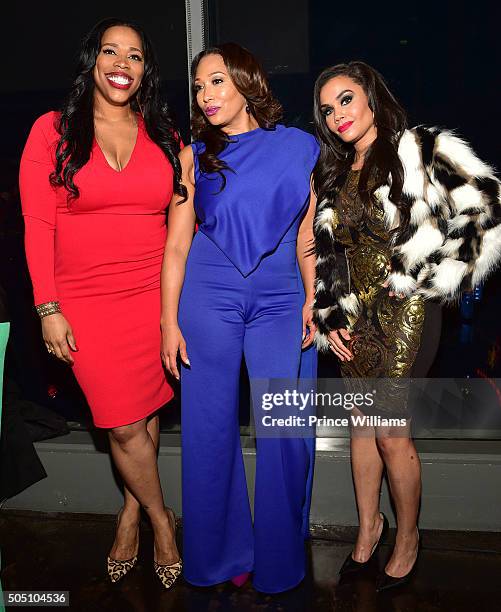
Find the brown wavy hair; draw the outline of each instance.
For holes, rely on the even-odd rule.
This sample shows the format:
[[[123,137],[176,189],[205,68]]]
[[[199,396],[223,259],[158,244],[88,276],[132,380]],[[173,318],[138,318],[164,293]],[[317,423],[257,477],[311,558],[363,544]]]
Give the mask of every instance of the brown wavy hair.
[[[222,170],[232,170],[218,156],[224,149],[230,141],[229,137],[221,128],[211,125],[198,105],[196,98],[195,81],[197,68],[202,58],[209,55],[218,55],[222,57],[231,79],[237,90],[246,100],[249,112],[256,120],[260,127],[264,129],[273,129],[282,117],[283,112],[281,104],[272,94],[266,73],[260,63],[252,53],[243,47],[233,42],[229,42],[203,50],[193,59],[191,67],[192,94],[191,127],[194,140],[203,142],[205,146],[205,151],[199,155],[199,166],[201,171],[205,173],[219,173],[222,178],[222,184],[221,191],[226,186],[226,179]]]

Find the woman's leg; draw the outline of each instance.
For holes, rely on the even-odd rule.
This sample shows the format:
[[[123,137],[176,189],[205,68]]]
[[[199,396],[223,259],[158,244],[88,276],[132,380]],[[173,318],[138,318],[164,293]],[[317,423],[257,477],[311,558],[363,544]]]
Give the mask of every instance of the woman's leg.
[[[384,465],[376,443],[374,427],[362,427],[358,426],[352,430],[351,441],[351,462],[360,526],[352,557],[357,562],[365,562],[369,559],[371,552],[381,533],[382,525],[379,512],[380,492],[383,470]]]
[[[243,325],[237,312],[229,310],[218,312],[218,300],[213,299],[214,308],[207,304],[196,313],[185,307],[181,330],[186,340],[191,367],[183,370],[181,376],[182,400],[183,409],[182,414],[183,558],[185,579],[196,586],[207,586],[223,582],[253,569],[252,523],[240,437],[238,417],[239,383],[242,348]]]
[[[121,475],[125,484],[129,490],[139,502],[149,516],[153,529],[155,541],[155,560],[161,564],[168,564],[173,563],[179,559],[174,533],[170,524],[168,515],[165,510],[158,471],[157,458],[157,449],[147,428],[146,418],[135,423],[111,429],[109,435],[111,450],[115,464]]]
[[[124,503],[123,508],[120,514],[113,545],[110,552],[110,556],[114,559],[121,560],[129,559],[134,556],[137,543],[138,533],[138,527],[140,519],[140,504],[124,482]],[[156,413],[155,415],[147,419],[147,430],[152,440],[156,450],[158,453],[159,437],[159,418]]]
[[[243,311],[246,298],[245,279],[213,242],[199,231],[194,238],[187,262],[184,283],[179,305],[179,324],[187,345],[191,367],[181,367],[181,400],[183,531],[183,573],[187,581],[198,586],[208,586],[222,582],[253,569],[253,542],[252,521],[241,445],[238,413],[240,368],[242,359],[244,330]]]
[[[254,509],[254,571],[253,584],[256,589],[268,593],[277,593],[294,587],[303,579],[305,572],[304,518],[303,513],[308,494],[307,490],[310,461],[310,445],[301,435],[301,431],[297,431],[297,437],[280,436],[280,430],[271,433],[272,437],[260,436],[258,431],[256,442],[256,471]],[[265,277],[261,284],[254,282],[257,289],[267,289],[263,300],[257,299],[249,311],[244,344],[245,357],[253,393],[257,394],[260,380],[265,379],[276,393],[296,385],[299,371],[301,351],[301,313],[299,301],[292,291],[287,295],[287,284],[280,293],[281,278],[278,274],[272,279],[273,289],[277,288],[276,303]],[[260,399],[256,394],[254,410],[256,422],[264,415],[259,409]],[[291,414],[297,414],[297,409],[291,408]],[[254,295],[259,299],[260,295],[257,290]]]
[[[421,467],[418,454],[411,438],[403,436],[401,431],[397,435],[391,435],[391,432],[382,432],[378,431],[377,444],[386,467],[391,494],[395,505],[397,517],[397,531],[395,547],[385,570],[390,576],[401,577],[408,573],[414,564],[417,555],[418,537],[416,526],[421,492]]]
[[[401,577],[409,572],[416,559],[418,542],[417,521],[421,491],[421,466],[418,453],[410,436],[410,418],[407,428],[378,428],[376,441],[387,470],[388,479],[397,514],[397,531],[395,547],[385,570],[390,576]],[[412,365],[410,378],[425,378],[437,354],[440,339],[442,314],[440,304],[425,301],[425,315],[419,349]]]

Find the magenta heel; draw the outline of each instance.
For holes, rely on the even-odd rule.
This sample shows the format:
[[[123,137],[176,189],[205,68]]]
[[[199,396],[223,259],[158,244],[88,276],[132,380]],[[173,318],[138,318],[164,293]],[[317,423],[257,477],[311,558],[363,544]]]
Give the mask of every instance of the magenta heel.
[[[250,576],[250,572],[246,572],[232,578],[231,581],[235,586],[239,588],[245,584],[249,578]]]

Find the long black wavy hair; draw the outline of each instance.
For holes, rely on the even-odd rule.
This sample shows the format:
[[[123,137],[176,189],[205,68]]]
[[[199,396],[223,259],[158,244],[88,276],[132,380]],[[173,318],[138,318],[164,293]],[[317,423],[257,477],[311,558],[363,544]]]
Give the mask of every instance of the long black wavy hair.
[[[100,51],[102,37],[106,30],[115,26],[124,26],[133,29],[141,39],[144,55],[144,73],[140,87],[130,102],[131,109],[142,114],[148,135],[162,150],[174,169],[174,192],[186,198],[186,188],[181,182],[181,166],[177,156],[180,150],[180,137],[167,105],[160,97],[160,72],[151,41],[140,26],[130,21],[118,18],[108,18],[97,23],[84,38],[81,45],[75,78],[56,122],[56,128],[60,136],[56,150],[56,162],[54,171],[50,174],[50,181],[53,186],[63,186],[68,192],[68,202],[79,197],[79,190],[74,181],[75,175],[89,160],[94,138],[94,95],[95,85],[93,72],[97,57]]]
[[[222,179],[221,191],[226,183],[226,178],[223,173],[222,169],[229,169],[226,163],[217,157],[227,145],[230,139],[221,128],[210,124],[197,102],[197,93],[195,81],[197,68],[202,58],[211,55],[221,55],[232,81],[239,93],[246,99],[248,111],[256,120],[260,127],[266,129],[273,129],[282,117],[282,107],[279,101],[273,96],[266,73],[257,58],[249,51],[236,43],[228,42],[203,50],[193,59],[191,67],[192,93],[191,124],[193,138],[205,143],[205,150],[199,157],[200,169],[206,173],[218,172]]]
[[[409,215],[408,205],[401,198],[404,179],[404,169],[398,154],[398,144],[407,124],[405,112],[387,86],[381,74],[375,69],[361,61],[353,61],[346,64],[339,64],[325,69],[317,78],[314,89],[314,121],[316,134],[320,144],[320,155],[313,173],[313,187],[320,201],[325,197],[341,188],[354,161],[355,151],[353,144],[345,143],[330,131],[321,110],[320,93],[323,86],[334,77],[346,76],[362,87],[368,99],[369,108],[373,111],[377,136],[366,155],[358,185],[358,191],[364,202],[369,202],[375,190],[382,185],[391,177],[390,198],[401,214],[401,227],[408,225]]]

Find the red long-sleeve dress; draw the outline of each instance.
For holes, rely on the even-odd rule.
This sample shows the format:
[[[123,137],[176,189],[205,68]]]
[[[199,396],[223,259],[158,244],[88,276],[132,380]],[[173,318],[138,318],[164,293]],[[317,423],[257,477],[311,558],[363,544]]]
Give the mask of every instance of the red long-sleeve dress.
[[[67,190],[50,186],[49,177],[54,168],[55,149],[59,136],[54,125],[57,113],[49,112],[38,119],[32,128],[21,159],[20,188],[25,227],[25,245],[36,305],[59,300],[62,312],[72,327],[78,351],[73,353],[75,375],[86,396],[96,427],[109,428],[133,423],[154,412],[172,398],[173,392],[166,379],[160,357],[160,273],[166,236],[166,209],[173,192],[173,169],[163,152],[148,136],[142,118],[138,117],[139,126],[136,143],[129,162],[120,172],[110,167],[95,138],[89,162],[75,175],[74,180],[80,191],[80,198],[67,203]]]

